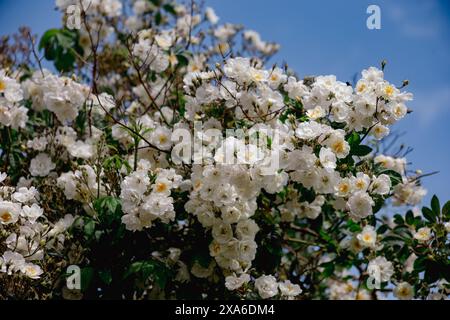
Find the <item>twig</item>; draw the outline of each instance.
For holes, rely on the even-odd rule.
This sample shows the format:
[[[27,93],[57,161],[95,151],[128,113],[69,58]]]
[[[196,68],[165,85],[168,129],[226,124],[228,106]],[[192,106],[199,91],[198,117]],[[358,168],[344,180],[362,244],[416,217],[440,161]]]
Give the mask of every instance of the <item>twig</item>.
[[[35,45],[34,40],[30,32],[28,30],[27,34],[30,40],[32,48],[33,55],[37,62],[40,70],[43,77],[45,76],[41,63],[41,59],[39,58],[35,49]]]

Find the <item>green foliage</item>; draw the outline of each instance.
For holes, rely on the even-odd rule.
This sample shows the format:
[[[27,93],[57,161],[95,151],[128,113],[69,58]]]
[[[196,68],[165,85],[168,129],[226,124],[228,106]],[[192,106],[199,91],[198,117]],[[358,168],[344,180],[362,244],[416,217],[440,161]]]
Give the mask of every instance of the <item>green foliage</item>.
[[[54,61],[54,64],[57,70],[63,72],[68,72],[74,69],[77,56],[83,56],[83,50],[79,43],[79,36],[77,32],[73,30],[63,29],[50,29],[45,32],[39,43],[39,49],[44,51],[45,58],[50,61]]]
[[[156,260],[152,259],[152,260],[143,261],[139,261],[132,263],[124,275],[125,278],[134,275],[144,282],[149,278],[153,280],[160,288],[164,289],[170,275],[171,271],[163,262]]]
[[[173,44],[164,45],[179,10],[174,3],[161,0],[148,0],[148,8],[142,16],[146,32],[131,35],[120,30],[127,16],[86,16],[85,22],[98,22],[97,17],[112,31],[108,36],[100,35],[97,51],[85,56],[80,39],[88,30],[49,29],[41,38],[39,48],[59,72],[73,74],[85,84],[79,104],[64,106],[78,114],[63,124],[49,106],[34,106],[34,97],[23,100],[30,120],[18,129],[1,127],[0,154],[1,172],[8,172],[5,187],[23,177],[30,178],[30,161],[40,152],[48,154],[55,166],[48,175],[32,177],[40,196],[37,201],[46,212],[38,222],[55,222],[67,213],[73,214],[77,220],[65,233],[66,242],[61,252],[48,254],[49,267],[40,261],[46,277],[53,266],[74,260],[81,267],[83,298],[91,299],[179,298],[183,299],[259,298],[254,279],[262,275],[274,275],[279,282],[288,279],[301,285],[304,298],[327,298],[330,281],[358,283],[358,288],[367,290],[368,264],[377,257],[383,257],[393,264],[393,280],[382,284],[381,291],[390,290],[390,285],[403,281],[414,284],[417,297],[426,297],[439,280],[450,278],[448,225],[450,218],[450,201],[442,205],[434,195],[429,206],[423,207],[421,215],[410,209],[405,214],[380,212],[391,196],[400,201],[399,185],[407,181],[419,183],[421,177],[386,169],[383,163],[375,163],[379,145],[368,136],[370,127],[357,132],[345,122],[338,122],[332,111],[337,95],[332,92],[324,98],[331,102],[326,115],[316,120],[324,129],[318,138],[300,139],[295,134],[299,124],[312,120],[304,108],[305,96],[293,94],[284,80],[268,87],[267,78],[257,80],[258,60],[266,62],[271,55],[264,54],[250,62],[252,75],[254,81],[228,75],[225,58],[216,51],[216,39],[207,38],[215,29],[200,30],[201,22],[174,34]],[[228,171],[222,187],[235,184],[230,206],[239,211],[235,222],[226,221],[227,206],[216,199],[216,194],[205,196],[196,182],[199,166],[174,164],[170,148],[161,150],[152,132],[164,122],[169,130],[181,126],[191,129],[192,120],[208,121],[211,116],[223,130],[280,122],[286,124],[286,150],[289,166],[278,171],[287,177],[287,183],[271,194],[268,190],[271,177],[258,177],[258,170],[242,165],[250,174],[242,180]],[[351,150],[346,157],[337,159],[335,173],[330,171],[318,156],[334,133],[332,129],[342,129]],[[170,199],[152,199],[159,186],[154,185],[162,168],[174,169],[178,176],[169,188]],[[109,93],[114,100],[106,114],[92,108],[83,96],[89,91],[91,95]],[[309,172],[297,169],[291,158],[292,151],[303,147],[313,151]],[[251,281],[234,291],[226,290],[224,278],[235,272],[251,275]],[[245,41],[229,36],[230,57],[248,54]],[[220,218],[233,233],[216,248],[209,245],[219,243],[215,228]],[[381,173],[389,176],[393,189],[376,191],[372,184]],[[69,190],[55,187],[57,176],[74,171]],[[239,223],[249,218],[259,231],[248,239]],[[35,137],[46,137],[48,144],[41,150],[24,146]],[[61,144],[57,135],[64,124],[72,129],[68,144]],[[85,157],[71,154],[71,142],[90,150]],[[216,87],[211,99],[203,98],[198,89],[203,85]],[[299,92],[314,86],[314,78],[310,77],[297,84]],[[137,51],[150,52],[154,49],[159,53],[151,62],[137,55]],[[138,161],[149,160],[151,168],[127,180],[131,172],[147,166]],[[361,188],[354,180],[358,172],[369,177]],[[349,178],[348,191],[335,189],[342,178]],[[200,77],[189,83],[188,70],[201,70]],[[21,81],[33,76],[32,67],[25,66]],[[413,252],[417,258],[411,271],[405,267]],[[152,208],[167,205],[167,218]],[[367,231],[374,243],[364,243],[360,238]],[[173,111],[168,122],[160,108]],[[88,165],[94,173],[89,176],[80,168]],[[241,50],[233,50],[237,40],[245,44]],[[232,100],[224,90],[230,90],[239,94]],[[141,50],[134,50],[136,42],[144,39]],[[276,147],[271,138],[267,136],[267,148]],[[367,197],[354,202],[349,199],[362,194]],[[18,233],[12,226],[2,226],[3,230]],[[354,102],[343,101],[350,110],[355,107]],[[115,125],[124,130],[123,135],[116,134]],[[286,65],[283,76],[292,76]],[[372,123],[379,123],[377,110]],[[248,177],[249,192],[243,192]],[[155,58],[165,62],[157,67]],[[240,114],[246,110],[252,111],[250,115]],[[421,238],[420,231],[430,235]],[[178,188],[178,178],[184,181]],[[213,257],[215,249],[222,251]],[[228,80],[232,87],[223,86]]]
[[[450,201],[449,201],[443,206],[442,211],[442,215],[446,218],[450,220]]]
[[[427,220],[431,222],[435,222],[436,220],[436,216],[433,210],[432,210],[427,207],[423,207],[422,210],[423,215]]]
[[[361,140],[359,134],[355,132],[352,133],[352,134],[348,136],[347,141],[349,143],[350,147],[350,151],[351,155],[363,157],[371,153],[372,152],[372,148],[366,145],[361,144]]]

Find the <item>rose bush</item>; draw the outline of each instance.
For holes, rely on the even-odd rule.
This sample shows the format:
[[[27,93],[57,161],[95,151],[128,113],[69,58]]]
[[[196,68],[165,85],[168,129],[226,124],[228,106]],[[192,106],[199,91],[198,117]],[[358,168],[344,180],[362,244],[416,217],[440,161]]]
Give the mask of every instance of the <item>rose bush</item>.
[[[39,298],[92,299],[185,299],[305,299],[448,298],[449,263],[450,201],[443,205],[433,196],[430,207],[417,208],[426,192],[421,183],[424,173],[409,169],[404,148],[393,151],[389,140],[390,127],[408,114],[407,103],[413,96],[404,90],[408,82],[396,86],[384,79],[384,65],[365,69],[355,84],[338,81],[333,75],[300,78],[286,66],[266,66],[279,46],[265,41],[255,32],[233,24],[220,24],[214,9],[162,0],[56,0],[56,5],[62,13],[63,28],[48,30],[38,41],[25,28],[13,39],[2,39],[0,50],[0,138],[0,298],[7,299]],[[80,266],[81,288],[66,287],[67,267]],[[52,71],[45,69],[40,55],[53,63]]]

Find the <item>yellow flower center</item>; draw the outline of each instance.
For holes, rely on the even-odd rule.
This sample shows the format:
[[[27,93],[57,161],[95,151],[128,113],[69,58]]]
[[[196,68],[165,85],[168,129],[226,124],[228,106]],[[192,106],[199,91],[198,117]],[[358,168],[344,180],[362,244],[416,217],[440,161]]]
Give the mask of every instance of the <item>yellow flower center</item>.
[[[337,153],[342,153],[344,150],[344,142],[342,141],[339,141],[335,142],[332,146],[333,150]]]
[[[220,251],[220,245],[217,243],[213,245],[212,250],[214,253],[219,253]]]
[[[386,85],[385,92],[385,93],[387,96],[391,96],[394,92],[394,88],[390,85],[388,85],[387,87]]]
[[[361,92],[365,90],[366,89],[366,85],[365,84],[361,84],[357,89],[358,92]]]
[[[8,222],[11,221],[12,217],[12,215],[8,212],[4,212],[0,217],[4,222]]]
[[[168,141],[166,140],[168,140],[166,135],[160,135],[159,138],[160,143],[162,144],[166,142]]]
[[[90,41],[88,37],[80,37],[80,41],[79,39],[80,44],[82,47],[86,47],[90,45]]]
[[[197,181],[194,185],[194,189],[197,189],[201,187],[202,186],[202,182],[201,181]]]
[[[398,116],[401,116],[402,114],[402,108],[399,106],[398,106],[394,109],[394,113]]]
[[[257,73],[254,75],[254,79],[255,81],[259,81],[263,80],[263,77],[261,73]]]
[[[347,193],[349,191],[349,187],[348,184],[344,183],[346,184],[341,184],[339,188],[339,191],[343,193]]]
[[[27,267],[26,270],[27,273],[31,276],[35,276],[37,274],[37,270],[35,268],[31,267]]]
[[[359,180],[356,182],[356,187],[359,189],[363,189],[365,185],[365,183],[363,181]]]
[[[159,183],[156,184],[156,191],[161,193],[162,192],[166,191],[167,189],[167,185],[164,183],[159,182]]]
[[[6,88],[6,83],[2,80],[0,80],[0,91],[4,91]]]
[[[420,231],[419,234],[420,238],[427,238],[427,235],[428,237],[427,231],[423,230],[424,231]]]

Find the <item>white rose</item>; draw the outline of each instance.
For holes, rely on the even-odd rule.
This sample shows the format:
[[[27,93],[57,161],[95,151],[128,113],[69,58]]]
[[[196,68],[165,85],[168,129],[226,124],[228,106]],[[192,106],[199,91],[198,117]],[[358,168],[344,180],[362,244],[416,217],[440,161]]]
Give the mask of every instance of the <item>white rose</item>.
[[[285,280],[284,282],[280,282],[279,284],[279,288],[281,292],[281,294],[285,296],[292,297],[299,295],[302,291],[299,285],[291,283],[291,281],[289,280]]]
[[[419,241],[421,242],[425,242],[430,240],[432,236],[431,233],[431,229],[427,227],[422,227],[414,234],[414,238]]]
[[[374,201],[367,193],[362,191],[358,191],[353,194],[348,200],[347,205],[350,211],[351,215],[355,220],[359,220],[368,216],[372,215],[373,211],[372,210],[372,206],[374,206]]]
[[[52,161],[49,155],[45,153],[41,153],[31,160],[31,161],[29,169],[31,175],[34,176],[46,177],[56,166]]]
[[[406,282],[402,282],[398,284],[393,291],[395,297],[396,297],[401,300],[409,300],[413,298],[414,296],[414,290],[412,286],[408,283]]]
[[[373,226],[365,226],[361,233],[357,234],[357,238],[360,242],[362,246],[367,247],[374,247],[376,243],[377,238],[377,234]]]
[[[278,294],[278,284],[275,277],[270,275],[264,275],[255,280],[255,287],[257,290],[259,294],[263,299],[267,299],[272,297]]]
[[[235,290],[239,288],[244,284],[249,282],[250,281],[250,277],[249,275],[244,273],[245,274],[242,274],[238,277],[234,275],[228,276],[225,279],[225,285],[227,289],[231,291]]]

